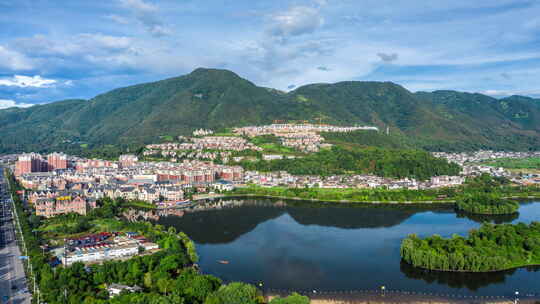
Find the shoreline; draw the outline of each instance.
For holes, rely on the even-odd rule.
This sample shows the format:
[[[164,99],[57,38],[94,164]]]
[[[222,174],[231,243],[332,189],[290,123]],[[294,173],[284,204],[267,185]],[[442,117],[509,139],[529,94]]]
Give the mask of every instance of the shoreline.
[[[494,270],[482,271],[457,270],[451,270],[431,269],[418,266],[414,266],[402,260],[405,264],[406,263],[412,267],[428,271],[447,273],[468,273],[472,274],[491,273],[502,272],[517,269],[529,267],[540,267],[540,263],[528,264],[525,265],[513,266],[506,268]]]
[[[253,198],[265,198],[284,199],[310,202],[308,201],[319,202],[342,203],[369,204],[401,204],[405,205],[420,204],[455,204],[457,200],[432,200],[410,201],[397,201],[393,200],[385,201],[375,201],[377,200],[369,201],[343,200],[333,200],[314,198],[289,197],[287,196],[277,196],[257,194],[220,194],[218,195],[210,196],[193,199],[190,201],[197,201],[209,199],[222,198],[242,198],[246,197]],[[529,200],[540,199],[540,196],[509,196],[507,197],[502,197],[503,199],[524,200]]]
[[[225,194],[223,195],[218,195],[210,197],[194,199],[191,201],[196,201],[200,200],[218,198],[223,198],[227,197],[232,198],[243,198],[247,197],[252,198],[265,198],[284,199],[310,202],[308,201],[317,202],[342,203],[367,204],[393,204],[391,205],[400,204],[406,205],[421,204],[453,204],[457,201],[453,200],[437,200],[415,201],[366,201],[344,200],[334,200],[311,198],[290,197],[284,196],[276,196],[256,194]]]
[[[455,294],[443,294],[416,292],[396,292],[388,291],[383,293],[379,292],[358,293],[357,292],[340,292],[316,293],[299,293],[310,298],[310,304],[366,304],[409,303],[444,304],[495,303],[514,303],[515,296],[482,296]],[[540,294],[524,294],[519,297],[519,303],[535,303],[540,300]],[[265,298],[269,300],[277,296],[286,296],[286,293],[277,292],[277,293],[266,294]]]

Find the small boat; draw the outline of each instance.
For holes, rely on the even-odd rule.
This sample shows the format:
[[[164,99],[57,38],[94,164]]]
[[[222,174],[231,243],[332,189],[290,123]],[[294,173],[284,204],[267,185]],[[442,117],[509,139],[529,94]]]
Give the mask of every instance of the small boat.
[[[225,260],[218,260],[218,263],[223,264],[229,264],[229,261]]]
[[[180,200],[182,201],[177,201],[176,204],[177,206],[182,205],[184,205],[190,203],[190,200]]]

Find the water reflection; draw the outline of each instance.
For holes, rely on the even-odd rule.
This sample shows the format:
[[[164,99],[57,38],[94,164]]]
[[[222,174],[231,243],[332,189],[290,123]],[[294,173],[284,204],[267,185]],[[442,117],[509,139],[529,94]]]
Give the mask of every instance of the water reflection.
[[[400,267],[401,272],[404,273],[407,278],[422,280],[430,284],[435,282],[439,284],[447,285],[453,288],[466,288],[475,291],[482,287],[483,287],[493,284],[500,284],[505,282],[506,277],[515,273],[516,269],[506,271],[485,273],[450,272],[430,271],[414,267],[407,263],[401,262]]]
[[[484,223],[486,222],[498,224],[510,223],[519,218],[519,212],[511,214],[497,215],[485,215],[473,214],[460,211],[456,211],[457,218],[466,218],[475,222],[480,223]]]
[[[285,213],[282,208],[246,203],[240,205],[232,204],[227,207],[221,207],[217,212],[215,207],[206,209],[189,209],[185,211],[180,221],[175,217],[164,217],[160,219],[159,223],[166,226],[172,226],[187,233],[196,243],[203,244],[211,244],[228,243],[232,242],[241,236],[252,231],[257,225],[268,220],[276,218]],[[237,207],[242,206],[242,208]]]
[[[401,240],[411,232],[424,236],[435,234],[450,236],[455,233],[464,235],[485,221],[492,221],[497,223],[522,221],[527,222],[540,219],[540,204],[523,205],[518,214],[507,217],[486,218],[454,213],[453,206],[418,206],[347,204],[332,204],[264,199],[229,199],[208,202],[180,210],[158,212],[159,223],[186,232],[197,244],[201,259],[200,265],[204,272],[216,275],[225,280],[253,282],[264,281],[266,288],[308,290],[342,290],[377,289],[383,284],[393,289],[490,295],[508,294],[518,289],[523,290],[537,290],[540,266],[485,274],[433,272],[417,269],[405,264],[400,264],[399,248]],[[226,265],[220,264],[220,260],[231,261]]]
[[[344,205],[307,202],[300,201],[247,199],[242,200],[232,199],[222,199],[217,201],[206,201],[190,208],[163,210],[158,211],[155,220],[159,219],[159,223],[166,226],[173,226],[186,232],[196,243],[207,244],[228,243],[251,231],[259,224],[287,213],[298,223],[302,225],[313,225],[349,229],[372,228],[390,227],[398,225],[418,212],[427,210],[425,206],[416,206],[386,205],[376,206],[365,204]],[[452,209],[447,206],[438,206],[435,210],[442,213],[453,213]],[[180,222],[176,216],[182,216]]]

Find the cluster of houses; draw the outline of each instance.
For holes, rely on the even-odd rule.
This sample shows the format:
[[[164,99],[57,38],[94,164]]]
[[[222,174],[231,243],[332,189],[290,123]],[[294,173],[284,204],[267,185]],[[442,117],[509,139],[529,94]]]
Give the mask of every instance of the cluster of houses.
[[[462,175],[468,175],[489,174],[493,176],[505,177],[518,184],[529,185],[540,185],[540,172],[523,174],[511,172],[500,167],[489,166],[482,163],[493,160],[502,159],[540,158],[540,151],[518,152],[493,151],[487,150],[480,150],[480,151],[457,153],[437,152],[431,153],[437,157],[444,158],[451,162],[459,164],[462,168]]]
[[[151,144],[147,145],[145,150],[144,155],[152,155],[159,151],[182,151],[180,150],[197,151],[217,150],[222,151],[241,151],[248,150],[261,151],[263,149],[249,142],[244,138],[232,136],[206,136],[199,138],[186,138],[188,142],[178,143],[173,143]]]
[[[254,126],[249,126],[236,128],[232,131],[236,134],[244,136],[252,137],[264,135],[271,135],[280,136],[280,134],[289,133],[298,133],[311,132],[315,133],[326,132],[350,132],[360,130],[371,130],[378,131],[378,127],[366,126],[345,127],[322,124],[270,124],[272,125]]]
[[[302,132],[300,133],[289,133],[281,134],[279,138],[283,146],[290,147],[300,151],[309,153],[312,152],[318,152],[322,148],[328,148],[333,145],[324,142],[324,138],[320,135],[316,133],[312,132]]]
[[[203,136],[212,135],[214,132],[211,130],[201,129],[199,129],[192,132],[193,136]]]
[[[331,147],[332,144],[324,143],[324,138],[318,134],[324,132],[350,132],[358,130],[371,130],[378,131],[378,127],[371,127],[367,126],[359,127],[344,127],[319,124],[321,125],[309,124],[273,124],[269,125],[240,127],[233,130],[236,135],[251,137],[266,135],[273,135],[279,138],[281,142],[281,144],[287,147],[291,147],[303,152],[316,152],[323,148]]]
[[[96,234],[86,235],[79,237],[66,239],[63,250],[56,251],[58,257],[62,264],[68,266],[74,263],[79,262],[88,264],[95,263],[99,263],[107,260],[124,259],[130,258],[141,253],[151,253],[159,250],[158,244],[148,241],[145,237],[132,232],[122,233],[115,233],[104,232]]]
[[[223,163],[227,163],[231,157],[232,153],[228,151],[187,151],[165,150],[147,150],[142,153],[146,156],[149,156],[168,159],[173,162],[176,162],[188,159],[189,160],[213,160],[221,159]]]
[[[492,150],[479,150],[479,151],[456,153],[442,152],[434,152],[432,153],[435,157],[444,158],[451,162],[461,165],[473,164],[478,163],[485,161],[501,159],[505,158],[512,159],[516,159],[536,157],[540,157],[540,151],[520,152],[490,151]]]
[[[49,217],[72,212],[83,215],[96,206],[96,200],[106,197],[145,201],[151,203],[167,205],[173,205],[186,201],[185,192],[207,192],[216,189],[223,189],[223,181],[238,182],[243,180],[243,169],[238,166],[229,166],[200,161],[166,162],[141,162],[131,155],[121,156],[118,162],[113,161],[93,160],[70,157],[66,169],[60,169],[47,172],[33,172],[21,174],[16,177],[21,185],[26,189],[23,194],[29,203],[34,205],[37,215]]]
[[[371,175],[341,175],[327,176],[323,177],[319,176],[304,175],[302,176],[292,175],[284,171],[263,173],[255,171],[245,171],[244,182],[265,187],[270,187],[281,186],[295,188],[315,187],[322,188],[379,188],[384,187],[388,189],[407,189],[414,190],[456,186],[460,185],[465,181],[465,177],[461,176],[436,176],[427,181],[421,181],[411,178],[397,179],[387,178]]]

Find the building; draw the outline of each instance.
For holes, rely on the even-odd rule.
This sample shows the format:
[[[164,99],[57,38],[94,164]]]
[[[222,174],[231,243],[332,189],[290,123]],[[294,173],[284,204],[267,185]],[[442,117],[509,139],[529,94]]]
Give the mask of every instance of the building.
[[[47,171],[47,165],[41,155],[36,153],[29,153],[20,155],[15,165],[15,176],[19,176],[26,173],[39,172]]]
[[[68,266],[78,262],[88,263],[95,262],[99,262],[104,260],[117,259],[127,257],[131,257],[139,253],[139,246],[135,241],[134,243],[121,245],[111,244],[101,244],[90,246],[76,247],[70,252],[66,252],[63,260],[63,264]]]
[[[66,155],[62,153],[57,153],[55,152],[48,155],[47,158],[48,171],[51,171],[61,169],[67,169],[67,155]]]
[[[126,233],[125,237],[117,234],[105,233],[100,233],[72,239],[67,239],[65,244],[64,253],[59,257],[64,265],[70,265],[77,262],[88,263],[99,263],[106,260],[129,258],[139,254],[141,250],[148,251],[160,250],[157,244],[150,242],[143,236],[139,236],[134,233]]]
[[[119,284],[114,283],[107,286],[107,291],[108,291],[111,298],[118,295],[124,291],[131,293],[135,292],[139,292],[143,289],[136,285],[134,286],[130,286]]]
[[[124,154],[126,155],[122,155],[119,157],[119,161],[121,168],[127,168],[131,167],[138,161],[138,157],[134,155],[130,154]]]
[[[79,196],[74,197],[70,196],[61,196],[54,198],[37,198],[34,204],[36,211],[36,216],[43,216],[47,218],[62,214],[77,213],[82,215],[86,215],[88,211],[96,207],[96,199],[86,198]]]

